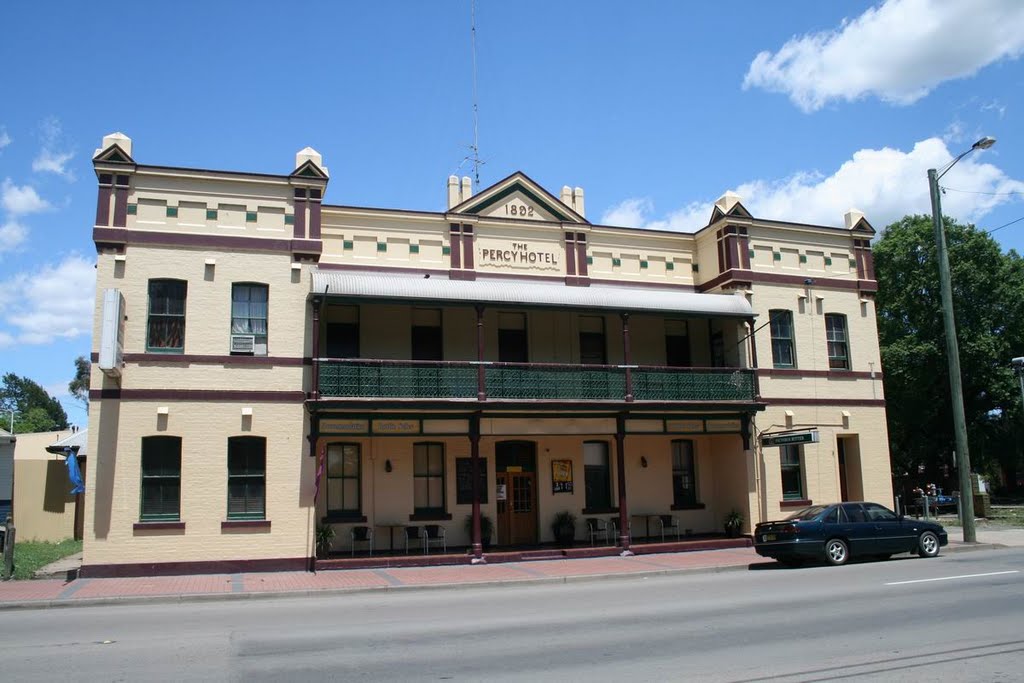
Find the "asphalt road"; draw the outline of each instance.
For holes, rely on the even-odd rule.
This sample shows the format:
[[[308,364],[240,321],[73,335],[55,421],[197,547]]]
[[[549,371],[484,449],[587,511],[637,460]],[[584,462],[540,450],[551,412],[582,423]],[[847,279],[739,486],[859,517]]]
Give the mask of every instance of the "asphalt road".
[[[1020,681],[1024,672],[1024,549],[957,553],[926,561],[906,556],[885,562],[789,570],[772,564],[756,565],[748,571],[556,584],[342,595],[277,599],[132,605],[0,612],[0,681],[57,680],[388,680],[727,681],[907,680]]]

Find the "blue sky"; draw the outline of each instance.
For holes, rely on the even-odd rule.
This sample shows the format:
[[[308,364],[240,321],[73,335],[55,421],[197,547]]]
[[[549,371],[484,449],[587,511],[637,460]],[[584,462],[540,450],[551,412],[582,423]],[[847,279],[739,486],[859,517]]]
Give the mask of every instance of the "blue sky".
[[[703,225],[717,196],[735,190],[755,216],[839,225],[847,208],[858,207],[878,229],[907,213],[929,212],[926,169],[942,165],[984,134],[998,138],[995,148],[968,156],[943,179],[945,212],[991,230],[1024,216],[1024,4],[1018,0],[845,2],[575,2],[479,0],[476,11],[481,186],[521,169],[556,194],[562,185],[583,186],[590,221],[691,231]],[[90,159],[104,134],[120,130],[132,138],[139,163],[280,173],[291,171],[295,152],[309,144],[320,152],[331,172],[327,203],[443,211],[447,175],[470,173],[464,162],[473,139],[470,0],[359,3],[183,2],[9,3],[0,13],[0,331],[1,370],[32,378],[62,400],[72,421],[84,425],[87,416],[65,393],[75,357],[90,352],[95,252],[90,238],[97,190]],[[993,233],[1004,247],[1024,251],[1023,221]]]

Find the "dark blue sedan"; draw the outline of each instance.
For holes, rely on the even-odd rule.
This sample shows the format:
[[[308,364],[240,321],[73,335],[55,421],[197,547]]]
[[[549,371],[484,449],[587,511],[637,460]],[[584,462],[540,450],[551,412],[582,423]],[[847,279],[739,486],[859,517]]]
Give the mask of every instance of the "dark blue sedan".
[[[810,506],[791,515],[784,521],[759,523],[754,531],[754,547],[759,555],[775,559],[783,564],[796,566],[810,560],[823,560],[832,565],[842,565],[852,558],[886,558],[897,553],[916,552],[922,557],[935,557],[948,542],[947,533],[941,525],[933,522],[906,518],[874,502],[846,502],[834,504]]]

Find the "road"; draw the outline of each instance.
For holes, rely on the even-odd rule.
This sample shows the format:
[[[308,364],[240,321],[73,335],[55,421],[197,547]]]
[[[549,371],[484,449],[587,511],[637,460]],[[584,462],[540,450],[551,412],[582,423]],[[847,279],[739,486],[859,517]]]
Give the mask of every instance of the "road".
[[[956,553],[927,561],[906,556],[883,562],[788,570],[768,562],[740,572],[603,580],[565,584],[527,585],[292,598],[110,606],[0,612],[0,679],[9,681],[56,680],[295,680],[616,681],[744,681],[895,680],[1018,681],[1024,666],[1024,549]]]

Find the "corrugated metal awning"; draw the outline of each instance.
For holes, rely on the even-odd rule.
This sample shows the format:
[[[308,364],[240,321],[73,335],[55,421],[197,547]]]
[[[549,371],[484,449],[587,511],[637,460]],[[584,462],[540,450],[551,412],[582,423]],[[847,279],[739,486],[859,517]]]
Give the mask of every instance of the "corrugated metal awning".
[[[652,312],[746,318],[753,317],[751,306],[743,296],[688,292],[675,289],[594,284],[586,287],[505,279],[453,280],[441,275],[372,274],[317,269],[312,272],[312,292],[330,297],[400,301],[413,301],[497,304],[552,308],[597,309],[637,312]]]
[[[46,450],[51,453],[58,454],[64,454],[66,448],[70,448],[81,457],[87,455],[88,433],[88,428],[77,431],[51,445],[46,446]]]

